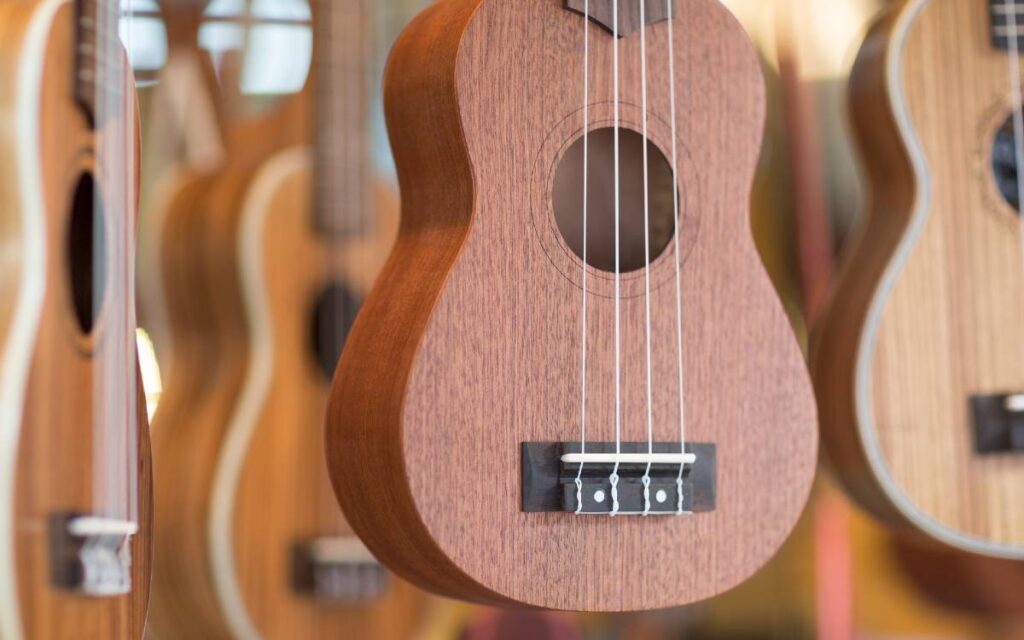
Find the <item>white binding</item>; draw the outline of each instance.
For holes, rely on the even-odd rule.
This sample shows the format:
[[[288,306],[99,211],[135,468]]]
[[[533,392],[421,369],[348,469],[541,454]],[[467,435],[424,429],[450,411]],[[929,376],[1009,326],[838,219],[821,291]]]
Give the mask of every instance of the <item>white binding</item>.
[[[254,178],[251,191],[244,201],[239,243],[239,265],[246,316],[251,333],[251,344],[246,377],[239,400],[231,418],[215,471],[210,507],[208,536],[214,583],[220,606],[235,637],[247,640],[260,639],[259,632],[248,611],[238,579],[233,540],[236,493],[243,465],[272,381],[275,354],[271,307],[264,274],[263,256],[265,224],[274,195],[289,176],[311,169],[311,152],[306,146],[281,152],[267,162]]]
[[[886,77],[887,89],[901,137],[911,158],[916,181],[920,189],[910,224],[885,272],[871,303],[857,352],[855,380],[856,420],[860,437],[871,469],[895,507],[914,525],[927,534],[945,543],[964,550],[985,555],[1014,559],[1024,559],[1024,546],[998,543],[951,529],[924,511],[910,499],[893,477],[879,443],[872,410],[871,372],[882,314],[894,287],[922,232],[931,212],[932,198],[932,182],[925,152],[916,134],[903,91],[903,53],[909,31],[917,17],[930,0],[917,0],[901,12],[893,32],[893,45],[886,55]]]
[[[14,546],[15,484],[19,439],[28,375],[45,297],[46,281],[46,215],[40,146],[42,129],[40,120],[42,87],[46,48],[57,11],[69,0],[45,0],[35,11],[29,24],[19,57],[17,85],[16,122],[11,128],[15,133],[22,233],[22,274],[9,338],[0,355],[0,639],[15,640],[23,637],[18,597]]]

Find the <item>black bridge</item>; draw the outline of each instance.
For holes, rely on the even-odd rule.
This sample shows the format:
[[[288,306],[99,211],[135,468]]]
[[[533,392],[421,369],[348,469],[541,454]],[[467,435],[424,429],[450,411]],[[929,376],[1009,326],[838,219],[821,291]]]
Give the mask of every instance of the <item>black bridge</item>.
[[[292,588],[298,594],[321,601],[346,606],[361,605],[380,597],[388,587],[389,575],[386,571],[359,540],[353,537],[314,538],[294,544],[292,552]]]
[[[522,507],[524,512],[555,512],[600,515],[672,515],[714,511],[716,502],[716,449],[714,444],[687,443],[683,454],[678,442],[672,443],[622,442],[617,454],[615,442],[586,442],[585,455],[581,452],[581,442],[528,442],[522,444]],[[613,497],[612,472],[617,471],[618,478]],[[649,485],[645,487],[644,478],[649,466]],[[682,483],[679,479],[680,465],[683,465]],[[579,497],[584,504],[579,508]],[[584,470],[579,473],[581,462]]]
[[[1024,394],[995,394],[993,395],[976,395],[971,397],[970,404],[974,426],[975,446],[979,454],[991,454],[1015,452],[1024,452]]]
[[[58,588],[91,597],[113,597],[128,594],[132,590],[131,538],[139,531],[135,522],[104,517],[76,514],[59,514],[50,517],[49,532],[51,555],[51,580]]]

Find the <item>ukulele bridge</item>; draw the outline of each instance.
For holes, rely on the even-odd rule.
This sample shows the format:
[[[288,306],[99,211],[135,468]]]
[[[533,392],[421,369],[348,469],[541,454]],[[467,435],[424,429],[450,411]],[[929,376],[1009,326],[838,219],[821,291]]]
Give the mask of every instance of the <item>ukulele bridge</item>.
[[[716,496],[716,449],[714,444],[687,443],[683,452],[678,443],[622,442],[618,448],[614,442],[586,442],[585,453],[579,441],[563,443],[549,442],[528,442],[522,444],[522,507],[524,512],[555,512],[597,515],[677,515],[714,511]],[[613,488],[613,472],[618,476]]]
[[[131,539],[139,530],[136,522],[95,516],[62,514],[51,517],[50,526],[51,552],[51,575],[53,583],[60,588],[90,597],[111,597],[127,594],[132,590]]]
[[[330,537],[304,541],[294,545],[292,556],[292,587],[295,592],[318,600],[332,602],[344,605],[357,605],[381,596],[388,584],[388,574],[365,546],[355,537]]]
[[[970,402],[974,426],[975,446],[978,453],[985,454],[1024,452],[1024,394],[998,394],[994,395],[976,395],[971,397]]]

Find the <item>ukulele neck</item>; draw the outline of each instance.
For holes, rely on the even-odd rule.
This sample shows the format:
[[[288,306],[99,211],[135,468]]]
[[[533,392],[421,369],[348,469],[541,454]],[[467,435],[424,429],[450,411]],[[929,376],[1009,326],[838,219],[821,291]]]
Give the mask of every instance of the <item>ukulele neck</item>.
[[[363,0],[318,0],[315,27],[316,147],[315,224],[318,231],[333,235],[359,235],[369,229],[373,212],[369,197],[369,146],[367,93],[369,37],[367,19],[368,8]]]
[[[123,79],[121,75],[123,53],[118,34],[119,14],[118,0],[76,0],[75,5],[74,87],[76,100],[91,123],[97,123],[101,113],[117,113],[110,107],[120,104],[120,97],[123,91]]]
[[[989,0],[990,12],[990,32],[992,44],[996,49],[1008,51],[1012,43],[1011,38],[1015,38],[1018,52],[1024,52],[1024,10],[1024,0]]]

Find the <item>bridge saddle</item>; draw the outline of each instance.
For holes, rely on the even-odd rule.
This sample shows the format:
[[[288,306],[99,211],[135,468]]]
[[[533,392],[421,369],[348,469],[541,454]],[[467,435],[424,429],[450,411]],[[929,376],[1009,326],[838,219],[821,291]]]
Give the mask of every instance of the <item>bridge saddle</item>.
[[[587,442],[584,452],[580,442],[529,442],[522,445],[522,470],[523,512],[560,512],[587,515],[679,515],[713,511],[715,507],[715,444],[687,443],[683,453],[678,443],[623,442],[617,449],[614,442]]]
[[[132,586],[131,539],[138,531],[137,522],[96,516],[73,514],[60,514],[52,517],[50,524],[51,554],[51,574],[53,583],[63,589],[91,597],[112,597],[130,593]]]

